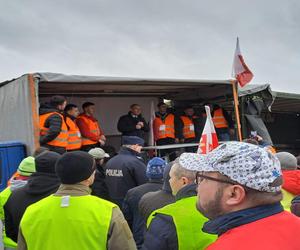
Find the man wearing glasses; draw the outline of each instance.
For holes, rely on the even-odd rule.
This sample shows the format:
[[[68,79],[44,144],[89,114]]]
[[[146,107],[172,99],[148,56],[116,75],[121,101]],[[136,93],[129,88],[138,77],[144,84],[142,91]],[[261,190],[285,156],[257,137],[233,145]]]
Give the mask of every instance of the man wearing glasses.
[[[212,234],[218,234],[219,238],[206,249],[211,250],[240,250],[261,249],[266,250],[270,249],[275,250],[294,250],[299,249],[300,243],[300,237],[298,236],[300,228],[300,219],[288,212],[284,211],[280,203],[282,196],[281,190],[282,176],[278,159],[266,150],[255,145],[239,142],[229,142],[218,147],[207,155],[208,164],[202,164],[196,175],[196,181],[198,185],[198,194],[197,209],[210,220],[204,224],[203,231]]]

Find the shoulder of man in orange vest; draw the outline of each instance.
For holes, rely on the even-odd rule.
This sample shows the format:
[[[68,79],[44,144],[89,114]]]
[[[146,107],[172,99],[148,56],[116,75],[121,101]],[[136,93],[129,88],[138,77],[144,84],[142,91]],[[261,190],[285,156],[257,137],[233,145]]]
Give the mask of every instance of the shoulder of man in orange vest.
[[[52,141],[57,137],[59,136],[62,131],[62,128],[65,123],[63,117],[63,116],[60,111],[55,108],[46,105],[42,105],[39,112],[40,116],[40,145],[44,145]]]

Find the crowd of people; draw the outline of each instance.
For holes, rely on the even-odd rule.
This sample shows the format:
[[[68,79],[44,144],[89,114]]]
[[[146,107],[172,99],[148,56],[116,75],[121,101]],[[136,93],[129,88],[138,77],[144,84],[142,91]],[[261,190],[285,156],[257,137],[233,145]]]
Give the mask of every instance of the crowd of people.
[[[0,215],[3,226],[2,237],[5,249],[54,249],[167,250],[184,250],[199,249],[218,250],[263,249],[294,250],[299,249],[300,240],[297,236],[300,225],[300,191],[300,174],[298,158],[287,152],[275,152],[259,144],[262,138],[248,139],[243,142],[230,141],[226,142],[226,133],[231,133],[229,122],[227,129],[218,128],[224,142],[206,155],[186,151],[169,163],[158,156],[146,161],[141,155],[141,150],[145,142],[143,137],[149,130],[149,125],[141,115],[139,105],[135,104],[130,107],[130,112],[119,119],[118,128],[122,133],[122,145],[119,152],[113,155],[105,149],[106,138],[98,122],[94,117],[95,105],[91,102],[83,104],[83,113],[79,115],[77,106],[70,104],[66,105],[64,97],[54,96],[48,105],[41,106],[41,147],[21,162],[16,173],[10,179],[6,189],[0,193]],[[153,123],[157,140],[190,140],[179,136],[161,138],[158,136],[175,134],[175,127],[181,127],[184,134],[196,136],[197,127],[201,122],[190,124],[185,119],[166,112],[166,104],[159,103],[159,118]],[[217,111],[214,122],[224,123],[225,114]],[[193,117],[192,109],[188,107],[185,111],[187,116]],[[200,117],[194,117],[195,122]]]

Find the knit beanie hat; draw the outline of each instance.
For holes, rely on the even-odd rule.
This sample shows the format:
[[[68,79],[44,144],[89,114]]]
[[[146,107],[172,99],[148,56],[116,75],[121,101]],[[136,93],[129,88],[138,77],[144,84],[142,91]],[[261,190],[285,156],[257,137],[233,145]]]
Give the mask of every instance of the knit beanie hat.
[[[166,164],[166,163],[163,159],[158,157],[155,157],[149,161],[147,165],[146,174],[147,178],[150,179],[163,179],[163,174]]]
[[[28,157],[23,159],[18,167],[17,171],[20,175],[25,176],[29,176],[36,171],[35,166],[35,162],[34,157],[30,156]]]
[[[283,170],[293,170],[297,169],[297,158],[293,155],[291,153],[285,152],[280,152],[275,154],[278,159],[279,159],[282,171]]]
[[[65,153],[57,160],[55,168],[57,174],[60,179],[62,184],[75,184],[85,180],[89,178],[95,170],[96,165],[94,160],[93,157],[86,152],[80,151],[75,151],[73,152],[69,152]]]
[[[38,155],[35,159],[36,172],[49,173],[55,173],[55,166],[56,162],[61,156],[61,155],[55,152],[51,151],[44,151],[44,152]]]

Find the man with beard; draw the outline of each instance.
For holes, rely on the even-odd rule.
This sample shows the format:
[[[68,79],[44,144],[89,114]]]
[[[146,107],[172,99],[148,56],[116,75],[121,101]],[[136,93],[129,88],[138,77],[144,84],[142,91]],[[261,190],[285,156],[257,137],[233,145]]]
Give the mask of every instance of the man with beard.
[[[199,154],[189,153],[183,153],[180,157],[176,159],[170,171],[170,180],[169,180],[173,195],[175,196],[175,202],[164,207],[156,210],[150,215],[147,221],[147,225],[148,229],[146,233],[143,247],[142,250],[178,250],[188,250],[193,249],[197,250],[204,249],[215,240],[215,236],[204,233],[200,230],[202,226],[207,220],[204,216],[197,212],[196,205],[196,188],[195,181],[196,167],[200,164],[206,164],[204,156]]]
[[[268,151],[255,145],[241,142],[228,142],[218,147],[207,155],[208,165],[201,165],[200,170],[197,174],[196,178],[198,186],[198,197],[197,206],[198,210],[210,220],[204,224],[203,231],[212,234],[218,234],[219,238],[206,249],[211,250],[248,250],[252,249],[261,250],[283,250],[294,250],[299,249],[300,241],[298,234],[300,227],[300,219],[288,212],[284,211],[280,203],[282,196],[281,189],[282,179],[282,175],[278,159]]]

